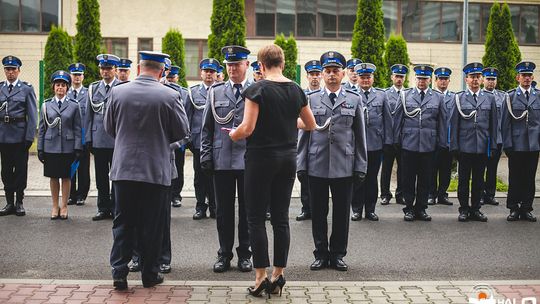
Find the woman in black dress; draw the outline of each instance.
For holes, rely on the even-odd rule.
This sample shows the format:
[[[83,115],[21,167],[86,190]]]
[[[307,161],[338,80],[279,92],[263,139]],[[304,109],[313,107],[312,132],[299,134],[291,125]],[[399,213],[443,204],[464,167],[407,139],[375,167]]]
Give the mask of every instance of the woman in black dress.
[[[258,60],[264,79],[252,84],[242,93],[245,98],[244,120],[237,128],[230,131],[230,138],[235,141],[247,138],[245,161],[245,196],[250,242],[253,255],[253,264],[256,271],[255,286],[248,289],[251,295],[260,296],[265,292],[269,297],[271,293],[280,293],[285,283],[283,275],[287,262],[290,241],[289,218],[288,213],[296,169],[297,139],[297,124],[308,130],[314,129],[316,125],[303,90],[295,83],[283,76],[284,60],[283,50],[277,45],[269,45],[258,51]],[[274,235],[274,255],[271,281],[267,277],[266,268],[270,266],[268,251],[268,242],[265,225],[266,210],[270,205],[271,219]],[[299,115],[301,122],[297,122]]]
[[[38,158],[44,165],[44,176],[50,177],[50,185],[53,204],[51,219],[67,219],[68,215],[67,202],[70,194],[71,172],[76,170],[76,163],[74,163],[80,154],[82,149],[81,134],[81,117],[79,107],[77,101],[67,97],[67,92],[71,83],[71,78],[68,72],[64,71],[56,71],[51,77],[52,86],[55,96],[47,100],[43,103],[39,125],[38,140]],[[60,178],[62,181],[62,202],[59,207]]]

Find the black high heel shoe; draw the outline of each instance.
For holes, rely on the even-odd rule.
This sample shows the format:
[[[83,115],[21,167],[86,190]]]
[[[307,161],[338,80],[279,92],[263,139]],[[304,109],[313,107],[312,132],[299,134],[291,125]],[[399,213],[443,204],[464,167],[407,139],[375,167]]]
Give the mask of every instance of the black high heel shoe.
[[[269,299],[270,298],[270,294],[268,291],[271,285],[270,280],[269,282],[268,278],[265,278],[256,289],[253,287],[249,287],[247,288],[249,295],[256,297],[262,297],[264,291],[267,295]]]
[[[269,289],[271,294],[279,294],[280,298],[282,293],[284,285],[285,285],[286,281],[283,276],[284,275],[280,275],[276,280],[271,282],[270,289]]]

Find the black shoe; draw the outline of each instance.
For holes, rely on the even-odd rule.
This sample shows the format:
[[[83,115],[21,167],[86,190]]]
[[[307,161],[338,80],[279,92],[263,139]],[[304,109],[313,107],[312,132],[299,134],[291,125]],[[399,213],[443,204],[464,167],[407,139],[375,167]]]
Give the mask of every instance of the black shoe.
[[[108,212],[98,211],[95,216],[92,217],[93,222],[94,221],[98,221],[103,220],[108,218],[112,218],[112,215]]]
[[[199,220],[207,217],[206,214],[206,212],[200,211],[196,211],[194,215],[193,216],[193,220]]]
[[[436,202],[434,198],[430,196],[428,199],[427,204],[430,205],[435,205],[436,203]]]
[[[449,200],[450,199],[446,196],[439,198],[437,202],[437,203],[441,205],[445,205],[450,206],[454,204]]]
[[[317,258],[310,266],[310,270],[320,270],[325,268],[328,267],[328,260],[324,259],[321,259]]]
[[[330,266],[335,269],[339,271],[346,271],[348,270],[348,266],[347,265],[343,260],[342,258],[337,258],[330,261]]]
[[[531,222],[536,222],[537,220],[537,218],[530,212],[523,212],[520,214],[520,218],[523,220],[525,220]]]
[[[269,290],[271,286],[271,284],[267,277],[260,284],[257,288],[253,287],[249,287],[247,288],[249,295],[256,297],[262,297],[263,294],[266,293],[268,297],[269,298],[270,298],[270,294]]]
[[[480,205],[484,205],[485,201],[483,197],[481,198],[480,199]]]
[[[382,197],[381,200],[381,205],[388,205],[390,203],[390,199],[386,197]]]
[[[217,218],[216,217],[216,212],[214,210],[210,210],[209,213],[209,217],[213,219]]]
[[[165,273],[170,273],[171,271],[171,265],[169,264],[161,264],[159,268],[159,272],[164,274]]]
[[[404,218],[405,221],[414,221],[415,217],[413,212],[411,211],[409,211],[405,213]]]
[[[76,203],[76,201],[74,199],[70,198],[69,197],[67,204],[68,205],[75,205]]]
[[[24,216],[26,213],[22,202],[16,202],[15,205],[15,215],[18,216]]]
[[[126,290],[128,287],[127,278],[122,278],[120,279],[113,279],[113,285],[115,290]]]
[[[174,198],[171,204],[171,206],[177,208],[182,206],[181,201],[179,198]]]
[[[4,216],[12,214],[15,214],[15,208],[14,204],[10,204],[8,203],[5,207],[0,210],[0,216]]]
[[[396,197],[396,203],[400,205],[406,205],[406,203],[403,197]]]
[[[365,214],[365,218],[371,221],[379,221],[379,217],[373,212],[372,212]]]
[[[139,262],[131,261],[130,265],[128,265],[129,272],[139,272],[141,269]]]
[[[351,215],[351,220],[354,221],[360,221],[362,218],[361,214],[358,212],[353,212],[352,217]]]
[[[213,267],[213,271],[217,273],[221,273],[226,271],[230,269],[230,258],[222,256],[219,256]]]
[[[507,221],[518,221],[520,217],[520,215],[518,211],[516,210],[511,210],[509,215],[507,217]]]
[[[492,205],[497,206],[499,205],[499,203],[494,197],[490,197],[488,198],[484,198],[484,204]]]
[[[269,290],[271,294],[279,294],[279,296],[281,296],[283,289],[283,288],[286,283],[286,281],[283,276],[284,275],[280,275],[276,280],[271,282],[271,286],[270,286]]]
[[[305,212],[301,212],[296,218],[296,221],[302,221],[306,220],[311,219],[311,214]]]
[[[85,205],[85,199],[78,199],[76,203],[77,206],[81,206]]]
[[[461,222],[467,222],[468,220],[468,212],[466,211],[461,211],[459,212],[458,221]]]
[[[415,218],[422,221],[431,221],[432,219],[430,215],[428,215],[425,211],[421,211],[417,213]]]
[[[265,219],[267,221],[271,221],[271,213],[270,212],[266,212]]]
[[[154,278],[147,280],[149,279],[144,279],[142,280],[143,284],[143,287],[147,288],[152,287],[159,284],[163,283],[164,279],[164,276],[160,273],[158,273]]]
[[[242,272],[248,272],[252,271],[252,264],[250,259],[246,258],[239,258],[237,265],[238,269]]]
[[[487,216],[482,213],[482,212],[478,210],[478,211],[471,212],[469,215],[469,219],[474,221],[487,222],[488,220]]]

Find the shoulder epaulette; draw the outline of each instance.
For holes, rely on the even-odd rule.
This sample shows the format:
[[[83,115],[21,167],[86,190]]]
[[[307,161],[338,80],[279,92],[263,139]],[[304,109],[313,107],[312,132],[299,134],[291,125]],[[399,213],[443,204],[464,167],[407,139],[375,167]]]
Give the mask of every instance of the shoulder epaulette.
[[[54,99],[52,98],[52,96],[51,98],[49,98],[45,100],[44,99],[44,103],[49,102]]]
[[[455,92],[456,95],[461,94],[466,92],[463,90],[461,91]]]
[[[437,92],[442,94],[442,93],[439,89],[435,88],[433,88],[432,91]]]
[[[177,92],[178,92],[178,88],[173,85],[174,84],[169,83],[166,83],[162,84],[166,87],[167,87],[176,91]]]
[[[305,94],[308,96],[316,93],[317,93],[321,91],[321,89],[316,90],[312,91],[311,91]]]
[[[510,90],[508,90],[507,93],[512,93],[516,91],[516,88]]]
[[[485,90],[481,91],[485,93],[493,94],[493,92],[491,91]]]
[[[211,86],[213,88],[221,86],[225,84],[225,82],[218,82],[220,83],[216,83]]]
[[[401,91],[406,92],[411,90],[414,88],[405,88]]]
[[[346,92],[351,93],[355,95],[359,96],[359,93],[356,91],[351,90],[347,89],[345,89]]]
[[[384,92],[386,91],[386,89],[378,88],[374,88],[374,89],[379,91]]]
[[[79,101],[73,98],[68,97],[69,101],[79,104]]]
[[[540,90],[536,88],[532,88],[536,91],[534,92],[540,92]]]
[[[127,81],[119,82],[114,85],[114,86],[118,86],[123,84],[131,82],[128,80]]]
[[[198,85],[200,84],[195,84],[197,85],[190,86],[189,89],[194,89],[200,86]]]
[[[97,80],[99,81],[92,82],[89,86],[89,87],[94,86],[96,86],[100,84],[98,83],[102,80]]]
[[[32,83],[31,85],[30,83],[25,81],[21,81],[22,83],[30,87],[32,87]]]
[[[188,89],[182,86],[178,86],[181,88],[179,89],[183,89],[182,90],[187,92],[188,90]]]

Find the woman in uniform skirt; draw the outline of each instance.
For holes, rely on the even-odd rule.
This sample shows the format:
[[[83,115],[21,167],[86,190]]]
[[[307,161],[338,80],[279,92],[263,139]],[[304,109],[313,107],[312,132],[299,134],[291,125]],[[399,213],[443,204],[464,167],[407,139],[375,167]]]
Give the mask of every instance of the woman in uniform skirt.
[[[71,78],[68,72],[64,71],[57,71],[50,77],[55,97],[49,99],[44,102],[41,111],[41,118],[39,123],[38,144],[38,158],[44,165],[44,176],[49,177],[53,206],[51,216],[51,220],[60,219],[64,220],[68,218],[67,202],[70,194],[71,175],[72,167],[80,154],[82,149],[81,117],[77,101],[68,97],[67,93],[71,84]],[[62,181],[62,202],[59,206],[60,178]]]

